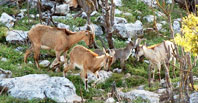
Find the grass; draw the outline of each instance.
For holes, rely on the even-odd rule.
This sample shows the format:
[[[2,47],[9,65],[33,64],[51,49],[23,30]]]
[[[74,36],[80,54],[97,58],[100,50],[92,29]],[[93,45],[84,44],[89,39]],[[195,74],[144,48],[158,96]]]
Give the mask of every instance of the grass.
[[[154,91],[161,88],[158,82],[155,82],[152,87],[148,87],[148,81],[147,83],[148,73],[148,64],[141,62],[137,62],[134,57],[130,57],[125,64],[127,69],[121,73],[115,73],[103,83],[98,84],[95,88],[89,88],[89,94],[85,91],[83,82],[79,76],[68,75],[67,78],[75,85],[77,94],[80,96],[81,95],[85,98],[87,103],[103,103],[105,100],[94,100],[93,97],[98,97],[107,96],[107,93],[111,92],[112,87],[112,83],[115,82],[118,88],[124,88],[124,92],[130,90],[140,85],[145,85],[145,90]],[[11,70],[13,74],[13,77],[17,77],[22,76],[29,74],[47,74],[51,76],[62,76],[62,73],[53,72],[48,68],[43,68],[39,71],[34,64],[25,64],[23,62],[23,57],[25,50],[29,47],[26,45],[8,44],[5,42],[5,38],[7,30],[8,29],[0,25],[0,59],[4,57],[9,60],[5,62],[0,62],[0,67],[7,70]],[[152,27],[152,23],[147,23],[143,18],[144,16],[152,14],[152,10],[148,6],[141,2],[137,3],[136,0],[122,0],[124,6],[116,8],[122,11],[128,12],[132,14],[131,16],[126,16],[122,14],[116,16],[122,17],[126,18],[129,23],[134,22],[137,20],[142,20],[144,28]],[[168,40],[170,35],[168,24],[163,26],[167,31],[162,34],[164,35],[160,36],[155,32],[144,32],[144,38],[146,38],[146,44],[151,45],[158,43],[160,43],[164,40]],[[53,103],[54,101],[47,99],[35,99],[31,100],[21,99],[14,98],[6,94],[0,96],[0,103],[49,103]],[[28,31],[33,25],[39,23],[39,19],[31,19],[30,23],[27,22],[28,18],[24,17],[23,19],[17,21],[12,29],[23,30]],[[86,23],[86,19],[78,17],[75,19],[71,18],[67,19],[55,19],[54,21],[63,23],[70,26],[73,31],[74,27],[84,26]],[[1,6],[0,13],[5,12],[9,14],[15,14],[19,12],[14,7]],[[121,39],[114,35],[114,44],[115,48],[122,48],[126,46],[125,41]],[[55,56],[54,51],[50,51],[42,50],[40,55],[47,54],[53,57],[47,57],[40,56],[40,60],[46,59],[52,62]],[[141,98],[137,98],[132,102],[136,103],[149,102]],[[91,21],[96,24],[99,24],[95,20],[100,14],[96,14],[95,16],[91,17]],[[22,53],[15,51],[18,46],[25,48]],[[120,68],[120,62],[118,61],[110,68]],[[195,67],[193,70],[194,75],[198,76],[198,67]],[[37,10],[34,8],[30,10],[30,14],[37,14]],[[96,42],[101,48],[102,46],[100,41],[96,36]],[[179,81],[179,77],[171,80],[174,84]],[[172,18],[174,19],[179,17],[177,13],[173,13]],[[174,11],[182,10],[175,4],[175,6]],[[161,17],[160,16],[156,21],[167,20]],[[128,78],[124,77],[129,72],[132,76]],[[32,55],[28,59],[28,61],[32,61],[34,63]],[[77,44],[85,46],[85,42],[80,42]],[[164,75],[164,71],[162,68],[162,75]],[[107,46],[107,42],[103,39],[105,41],[105,45]],[[183,10],[181,14],[185,15],[183,12]],[[157,75],[155,77],[157,80]],[[105,37],[105,35],[102,36]],[[177,73],[178,75],[178,70]]]

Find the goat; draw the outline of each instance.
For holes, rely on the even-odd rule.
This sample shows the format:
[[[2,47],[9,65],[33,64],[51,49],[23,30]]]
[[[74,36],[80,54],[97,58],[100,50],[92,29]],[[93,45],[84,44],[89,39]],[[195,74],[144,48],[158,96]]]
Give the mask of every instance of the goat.
[[[113,60],[111,64],[115,63],[116,60],[120,60],[122,70],[123,69],[125,69],[125,61],[128,60],[129,56],[131,55],[133,47],[134,47],[134,43],[130,41],[125,48],[114,49],[110,49],[110,50],[114,50],[115,52],[115,54]],[[93,51],[99,55],[102,55],[103,54],[102,50],[98,49],[97,49]]]
[[[103,49],[104,55],[98,56],[99,55],[82,46],[78,45],[76,46],[71,50],[70,55],[70,63],[64,68],[63,75],[65,77],[68,70],[73,69],[76,67],[80,68],[81,70],[81,77],[85,85],[85,89],[87,90],[87,72],[91,72],[94,73],[97,78],[99,78],[98,72],[103,66],[105,69],[110,68],[109,61],[110,63],[110,59],[111,61],[113,57],[111,56]],[[114,52],[115,53],[110,53],[113,55],[116,53]]]
[[[60,56],[63,52],[64,53],[65,61],[66,63],[66,59],[67,51],[70,48],[75,44],[82,40],[85,41],[86,45],[90,45],[93,43],[95,36],[91,32],[86,30],[86,31],[73,32],[66,29],[62,29],[54,27],[47,26],[38,24],[34,27],[28,32],[28,38],[29,38],[31,42],[31,46],[30,48],[26,50],[24,57],[24,62],[27,63],[27,57],[31,54],[29,53],[34,52],[34,58],[37,68],[40,68],[38,61],[41,47],[43,49],[51,49],[55,50],[56,56],[56,58],[50,66],[51,68],[60,63]]]
[[[170,62],[173,61],[173,73],[175,77],[175,67],[174,67],[176,62],[176,58],[173,55],[173,51],[174,53],[175,48],[174,44],[170,41],[165,41],[161,43],[148,47],[144,45],[143,46],[139,46],[141,40],[140,39],[136,39],[138,40],[137,43],[135,50],[135,54],[137,61],[139,61],[139,57],[143,55],[148,59],[149,59],[150,63],[149,68],[152,67],[154,69],[153,71],[153,75],[152,79],[154,80],[154,74],[155,70],[154,68],[157,67],[158,71],[159,81],[161,81],[160,70],[161,72],[161,65],[166,63],[166,61]],[[150,74],[149,72],[149,76],[150,78]]]

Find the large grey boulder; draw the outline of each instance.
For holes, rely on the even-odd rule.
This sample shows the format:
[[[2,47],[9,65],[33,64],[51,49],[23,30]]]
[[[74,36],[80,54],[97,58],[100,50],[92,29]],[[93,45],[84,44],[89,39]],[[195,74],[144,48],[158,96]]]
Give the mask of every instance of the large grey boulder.
[[[154,15],[148,15],[142,18],[144,19],[148,22],[153,22],[154,20]]]
[[[5,69],[0,68],[0,79],[7,78],[11,78],[12,76],[12,72],[8,70],[3,70]]]
[[[124,23],[120,24],[114,24],[113,29],[114,27],[114,33],[118,34],[119,35],[123,38],[131,38],[135,36],[136,35],[142,34],[143,30],[142,22],[138,20],[134,23],[132,23],[122,24]]]
[[[102,27],[98,25],[94,24],[92,24],[90,25],[93,30],[94,32],[95,30],[95,34],[98,35],[102,35],[103,33]],[[87,30],[87,24],[84,26],[83,26],[76,28],[76,30],[74,31]]]
[[[160,101],[159,96],[160,98],[159,94],[153,92],[142,90],[133,90],[131,91],[126,93],[122,92],[118,92],[118,95],[123,98],[128,99],[130,99],[132,101],[136,99],[137,98],[143,98],[141,99],[146,100],[150,103],[159,103],[159,99]]]
[[[31,74],[25,76],[13,78],[8,78],[0,80],[0,86],[8,87],[8,94],[16,98],[23,98],[28,99],[39,98],[43,99],[45,98],[49,98],[56,101],[57,102],[65,102],[70,103],[76,101],[80,102],[81,100],[81,99],[76,93],[76,89],[71,81],[70,82],[67,78],[61,77],[49,77],[48,75],[44,74]]]
[[[7,32],[6,41],[11,43],[20,42],[24,42],[26,39],[27,41],[28,31],[16,30],[11,30],[13,31],[9,31]]]
[[[89,73],[88,76],[88,82],[99,81],[96,83],[102,83],[103,82],[112,76],[112,72],[110,70],[109,72],[102,70],[101,69],[98,73],[99,77],[98,79],[93,73]]]
[[[70,29],[70,26],[62,23],[58,23],[57,27],[60,28],[66,29]]]
[[[157,5],[157,4],[156,0],[140,0],[143,2],[147,5],[151,7],[156,7]]]
[[[114,20],[114,24],[126,24],[127,22],[128,21],[124,18],[120,17],[115,17]]]
[[[40,1],[42,5],[42,9],[46,9],[44,10],[49,9],[50,11],[51,7],[52,9],[55,3],[54,1],[50,0],[40,0]],[[37,6],[37,1],[39,0],[28,0],[31,6],[29,7],[34,8],[38,7]]]
[[[56,9],[55,13],[66,14],[69,12],[70,8],[69,9],[69,4],[62,4],[57,6],[56,5]],[[53,13],[54,11],[54,7],[50,10],[52,10]]]
[[[114,0],[115,5],[118,6],[122,6],[122,0]]]
[[[190,96],[190,103],[198,103],[198,92],[194,92],[196,93],[192,93]]]
[[[6,13],[2,13],[0,19],[0,23],[4,24],[6,27],[10,28],[14,26],[14,21],[15,23],[16,19]]]

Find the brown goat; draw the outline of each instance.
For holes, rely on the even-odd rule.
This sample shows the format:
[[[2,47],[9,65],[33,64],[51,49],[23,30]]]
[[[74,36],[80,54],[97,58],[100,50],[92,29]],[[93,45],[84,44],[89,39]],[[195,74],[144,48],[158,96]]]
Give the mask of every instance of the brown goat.
[[[81,77],[83,81],[85,84],[85,88],[87,91],[87,72],[91,72],[95,74],[98,79],[99,77],[99,75],[97,74],[99,70],[103,67],[106,69],[111,67],[108,66],[110,66],[109,64],[109,60],[112,60],[113,57],[111,56],[103,49],[104,55],[98,56],[99,55],[82,46],[78,45],[76,46],[71,50],[70,55],[70,61],[69,65],[66,66],[63,72],[63,76],[65,77],[66,76],[66,72],[71,69],[74,69],[76,67],[80,68],[82,70],[81,75]],[[110,53],[114,55],[115,53],[116,52],[112,53]]]
[[[60,56],[63,52],[64,53],[65,61],[66,59],[67,50],[68,50],[75,44],[82,40],[85,41],[86,45],[91,45],[93,42],[95,37],[94,36],[90,31],[85,31],[73,32],[66,29],[62,29],[54,27],[47,26],[38,24],[29,31],[28,36],[31,42],[31,46],[30,48],[26,50],[26,52],[24,56],[24,62],[27,63],[27,58],[31,52],[34,52],[34,58],[37,68],[40,68],[38,61],[41,47],[43,49],[51,49],[55,50],[56,55],[56,59],[53,62],[50,67],[54,67],[56,65],[60,63]]]

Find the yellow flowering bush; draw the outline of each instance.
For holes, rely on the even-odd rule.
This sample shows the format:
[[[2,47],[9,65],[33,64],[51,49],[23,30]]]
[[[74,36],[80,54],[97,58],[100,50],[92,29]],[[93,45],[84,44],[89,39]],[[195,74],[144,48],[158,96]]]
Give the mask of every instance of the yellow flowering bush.
[[[178,33],[177,33],[175,38],[174,39],[175,43],[180,46],[184,48],[185,52],[190,52],[194,54],[196,56],[198,53],[198,17],[193,14],[189,14],[189,15],[183,18],[182,22],[182,26],[181,30],[183,35],[182,35]]]

